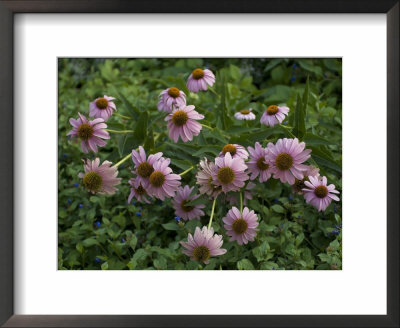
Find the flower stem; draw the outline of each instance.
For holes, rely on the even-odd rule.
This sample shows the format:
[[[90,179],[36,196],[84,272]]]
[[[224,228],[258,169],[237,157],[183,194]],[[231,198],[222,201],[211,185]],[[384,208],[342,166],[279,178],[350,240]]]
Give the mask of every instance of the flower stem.
[[[121,134],[132,133],[135,131],[131,130],[120,130],[104,129],[107,131],[113,133],[117,133]]]
[[[124,119],[133,119],[131,117],[120,114],[116,112],[114,112],[114,115],[118,117],[120,117]]]
[[[207,125],[203,124],[201,124],[202,126],[211,130],[215,130],[213,128]]]
[[[117,163],[113,166],[116,167],[117,167],[123,163],[131,157],[131,153],[127,155]]]
[[[280,127],[288,133],[291,138],[296,138],[296,136],[289,130],[291,129],[281,124],[279,124]]]
[[[212,221],[214,214],[215,207],[216,201],[218,196],[214,199],[211,212],[209,223],[208,225],[208,229],[212,228],[211,227]]]
[[[187,173],[191,171],[194,167],[193,165],[192,167],[191,167],[188,169],[179,174],[181,176],[182,176]]]
[[[243,195],[241,190],[240,195],[240,212],[242,215],[243,209]]]
[[[207,88],[215,95],[219,98],[220,98],[220,96],[213,88],[209,87]]]

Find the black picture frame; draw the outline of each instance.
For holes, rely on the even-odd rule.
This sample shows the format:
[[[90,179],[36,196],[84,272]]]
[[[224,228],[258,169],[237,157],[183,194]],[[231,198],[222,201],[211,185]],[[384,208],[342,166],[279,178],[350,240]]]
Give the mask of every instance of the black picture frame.
[[[40,1],[0,0],[0,97],[1,101],[0,138],[0,148],[2,152],[0,160],[0,323],[6,327],[239,327],[399,327],[399,148],[399,7],[399,0],[219,0],[204,0],[195,2],[182,0],[149,0],[145,1],[107,0],[78,1],[74,0],[44,0]],[[17,194],[14,198],[13,178],[15,173],[13,159],[13,134],[18,133],[17,124],[13,119],[13,16],[18,13],[384,13],[387,17],[387,315],[297,315],[285,316],[281,315],[229,316],[201,316],[175,315],[167,316],[119,315],[115,316],[89,315],[14,315],[13,280],[13,243],[19,241],[13,237],[13,209],[17,202]]]

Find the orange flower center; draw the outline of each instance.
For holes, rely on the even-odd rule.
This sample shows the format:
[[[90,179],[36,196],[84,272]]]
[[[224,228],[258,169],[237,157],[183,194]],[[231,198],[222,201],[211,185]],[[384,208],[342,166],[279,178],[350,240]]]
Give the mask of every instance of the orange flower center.
[[[317,187],[316,187],[314,191],[314,194],[319,198],[323,198],[327,196],[328,192],[328,190],[326,186],[322,185],[321,185]]]
[[[270,105],[267,109],[266,111],[268,115],[274,115],[279,111],[278,106],[274,105]]]
[[[156,188],[160,187],[164,184],[165,180],[165,178],[164,174],[160,171],[153,171],[155,172],[151,173],[149,180],[152,186],[156,187]]]
[[[222,152],[224,155],[229,152],[231,155],[232,156],[236,155],[237,149],[233,144],[228,144],[223,147]]]
[[[193,251],[193,257],[198,261],[203,261],[203,262],[209,259],[210,255],[210,250],[205,246],[197,246]]]
[[[223,167],[218,170],[217,176],[219,181],[223,184],[229,184],[233,182],[235,178],[235,174],[231,167]]]
[[[80,139],[86,141],[93,136],[94,131],[93,127],[89,124],[87,123],[85,123],[80,125],[77,131],[77,134]]]
[[[269,164],[265,163],[265,159],[264,157],[260,157],[257,161],[256,164],[259,169],[263,171],[268,169],[269,168]]]
[[[140,186],[138,188],[134,188],[135,192],[139,195],[144,195],[146,192],[144,188],[143,189],[142,185],[138,185]]]
[[[108,106],[108,101],[104,98],[100,98],[96,100],[96,106],[100,109],[106,109]]]
[[[181,126],[185,125],[185,124],[189,118],[188,117],[187,113],[183,110],[177,110],[172,116],[172,120],[173,124],[180,127]]]
[[[188,200],[183,200],[180,205],[182,210],[185,212],[190,212],[196,207],[188,205],[185,205],[191,201]]]
[[[239,111],[241,112],[240,113],[244,115],[246,115],[250,113],[250,110],[244,109]]]
[[[154,171],[153,167],[147,162],[143,162],[139,164],[137,170],[138,175],[144,178],[148,178]]]
[[[180,90],[178,88],[172,87],[168,89],[168,95],[174,98],[176,98],[180,96]]]
[[[192,74],[193,78],[197,80],[203,78],[204,76],[204,71],[202,69],[198,68],[194,70],[193,70]]]
[[[292,156],[286,153],[281,153],[277,155],[275,159],[275,164],[278,169],[282,171],[287,170],[291,168],[293,164],[293,160]]]
[[[235,233],[240,234],[242,234],[246,232],[248,228],[248,226],[247,221],[242,218],[238,218],[240,219],[237,219],[233,222],[232,227]]]
[[[98,191],[101,189],[103,181],[102,177],[96,172],[92,171],[86,173],[83,178],[83,183],[85,187],[86,188],[91,191],[97,192]]]

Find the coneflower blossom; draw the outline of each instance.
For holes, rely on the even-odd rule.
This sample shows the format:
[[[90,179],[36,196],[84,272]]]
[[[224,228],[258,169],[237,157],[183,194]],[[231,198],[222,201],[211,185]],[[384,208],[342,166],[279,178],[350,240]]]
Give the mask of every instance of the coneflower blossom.
[[[282,122],[289,111],[288,107],[284,106],[270,105],[265,111],[262,116],[260,120],[260,122],[268,126],[273,126]]]
[[[201,124],[196,121],[201,120],[205,117],[194,110],[195,106],[191,105],[179,108],[173,110],[173,112],[166,117],[165,120],[168,121],[169,137],[175,141],[173,142],[178,142],[179,136],[185,142],[193,140],[193,136],[198,136],[202,128]]]
[[[213,198],[217,197],[220,192],[222,191],[221,187],[217,187],[212,183],[213,179],[212,177],[213,173],[217,168],[214,162],[209,162],[206,157],[205,159],[200,161],[200,168],[196,175],[197,180],[197,184],[200,186],[199,191],[202,194],[206,194]]]
[[[220,158],[224,158],[224,157],[226,153],[230,153],[233,159],[234,158],[238,158],[247,159],[249,155],[245,148],[243,146],[236,144],[229,144],[225,145],[219,155]]]
[[[116,107],[113,101],[115,98],[104,95],[104,97],[101,97],[94,100],[94,101],[90,103],[89,108],[89,116],[92,117],[99,118],[103,118],[106,122],[113,113],[113,111],[116,111]]]
[[[324,175],[321,179],[321,177],[317,177],[309,176],[309,181],[305,181],[306,188],[303,188],[305,201],[318,209],[318,211],[323,211],[331,204],[332,200],[339,201],[339,198],[334,194],[339,194],[339,191],[335,190],[335,185],[331,184],[327,187],[327,179]]]
[[[205,215],[201,209],[205,207],[205,204],[191,205],[186,204],[198,198],[201,195],[196,195],[190,196],[191,192],[193,191],[194,187],[190,187],[186,185],[184,188],[180,187],[177,191],[176,195],[172,201],[175,212],[176,215],[185,220],[199,219],[200,217]]]
[[[194,70],[193,71],[189,77],[186,85],[188,89],[192,92],[197,92],[201,90],[206,91],[208,87],[206,86],[208,85],[211,87],[215,82],[215,77],[213,73],[208,69],[202,69],[198,68]]]
[[[149,183],[146,189],[149,195],[154,196],[162,200],[166,197],[173,197],[181,184],[179,180],[181,180],[180,176],[172,173],[172,169],[169,167],[170,159],[161,158],[153,164],[154,171],[150,174],[149,179]]]
[[[128,198],[128,202],[129,204],[134,196],[139,202],[141,202],[150,203],[150,196],[148,195],[146,190],[144,186],[143,188],[143,185],[139,183],[139,184],[136,183],[135,178],[131,178],[129,181],[129,183],[131,186],[131,190],[130,194]]]
[[[213,228],[208,229],[205,225],[200,231],[200,227],[196,227],[194,235],[188,234],[188,241],[186,242],[181,241],[180,243],[184,248],[183,253],[188,256],[193,260],[194,260],[208,264],[210,257],[222,255],[226,253],[226,249],[220,248],[223,244],[223,240],[221,235],[214,234]]]
[[[252,108],[248,108],[250,109],[246,109],[240,110],[241,111],[235,113],[234,116],[237,120],[255,120],[256,117],[254,113],[252,113]]]
[[[266,157],[271,166],[271,171],[276,179],[279,178],[282,183],[287,182],[292,185],[295,183],[295,179],[303,180],[304,175],[303,171],[307,170],[307,165],[301,164],[310,157],[311,150],[307,149],[305,151],[305,143],[303,142],[299,143],[297,138],[291,139],[284,138],[277,141],[275,145],[269,142],[267,148],[268,152]]]
[[[227,235],[231,237],[230,241],[236,240],[239,245],[246,244],[250,241],[254,241],[254,239],[257,234],[258,229],[256,229],[259,224],[258,222],[258,218],[254,211],[250,211],[247,207],[244,208],[242,213],[240,213],[239,209],[233,206],[232,209],[228,211],[227,216],[222,219],[224,223],[224,227],[227,231]]]
[[[175,87],[171,87],[162,91],[159,96],[158,110],[163,111],[170,113],[171,113],[174,108],[175,107],[179,108],[185,106],[186,104],[186,96],[184,92]]]
[[[314,167],[313,165],[309,165],[307,168],[307,170],[303,172],[304,176],[304,177],[302,180],[296,179],[294,184],[292,185],[292,189],[294,193],[301,194],[299,195],[303,194],[303,189],[306,187],[305,182],[305,181],[309,181],[309,177],[311,176],[315,177],[319,177],[319,168]]]
[[[107,144],[103,139],[110,139],[109,133],[105,130],[107,126],[102,118],[98,118],[91,121],[87,120],[86,117],[79,113],[78,114],[79,118],[76,120],[71,117],[69,121],[73,128],[72,130],[68,132],[67,136],[69,135],[74,138],[79,138],[81,141],[81,147],[84,153],[88,153],[90,150],[94,152],[98,152],[97,146],[103,147]]]
[[[268,150],[262,147],[259,142],[256,142],[254,148],[248,146],[248,150],[250,154],[250,160],[246,163],[251,174],[250,179],[253,180],[259,176],[259,180],[261,183],[266,181],[270,178],[272,174],[270,164],[266,156],[268,152]]]
[[[223,192],[236,191],[243,187],[246,180],[248,180],[248,176],[246,172],[247,167],[244,162],[242,158],[232,158],[231,154],[228,151],[223,158],[217,157],[215,161],[217,168],[213,173],[212,171],[213,184],[221,187]]]
[[[149,155],[146,159],[146,153],[143,147],[139,145],[139,151],[132,150],[132,160],[135,165],[135,170],[132,172],[137,175],[137,177],[134,182],[136,183],[135,187],[137,188],[140,184],[146,189],[149,183],[149,178],[152,172],[154,171],[153,164],[161,158],[163,154],[162,152],[157,152],[159,153]]]
[[[117,189],[115,186],[120,184],[122,178],[117,178],[118,172],[117,167],[113,166],[111,162],[105,161],[100,165],[100,158],[96,158],[92,161],[88,160],[84,161],[84,169],[85,173],[79,173],[78,176],[83,179],[83,184],[86,189],[90,192],[94,194],[98,193],[101,194],[114,194]]]

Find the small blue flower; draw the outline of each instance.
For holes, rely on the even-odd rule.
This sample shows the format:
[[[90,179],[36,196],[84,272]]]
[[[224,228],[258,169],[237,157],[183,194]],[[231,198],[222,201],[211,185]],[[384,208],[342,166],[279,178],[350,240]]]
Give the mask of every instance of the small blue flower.
[[[293,197],[291,193],[288,198],[290,202],[291,201],[293,200]]]
[[[95,224],[95,225],[98,229],[101,225],[101,222],[100,221],[96,221]]]
[[[79,208],[83,208],[85,206],[83,204],[79,204]]]
[[[152,201],[154,199],[151,197],[149,197],[149,200]]]
[[[295,62],[292,66],[293,69],[296,69],[297,68],[297,64]]]
[[[141,210],[142,210],[142,206],[139,206],[138,209]]]
[[[280,201],[276,198],[274,198],[274,202],[277,203]]]
[[[182,219],[178,216],[177,215],[174,219],[178,222]]]
[[[64,159],[65,158],[68,158],[68,154],[63,154]]]
[[[290,79],[291,82],[295,82],[296,81],[296,77],[294,76],[293,75]]]
[[[134,205],[138,202],[135,200],[133,200],[132,203]]]
[[[139,217],[141,217],[141,212],[137,211],[139,212],[136,212],[136,216]]]
[[[288,121],[284,121],[283,124],[286,125],[288,124]]]
[[[331,234],[338,235],[339,235],[340,231],[339,233],[339,230],[335,229],[331,231]]]
[[[67,202],[69,204],[73,203],[72,202],[71,199],[68,199]]]
[[[125,239],[123,238],[121,238],[121,243],[125,243]]]
[[[79,184],[78,183],[74,183],[74,187],[78,188],[79,186]]]
[[[323,77],[326,78],[327,78],[327,76],[324,72]]]
[[[97,257],[96,256],[94,260],[96,263],[100,263],[101,261],[102,260]]]

